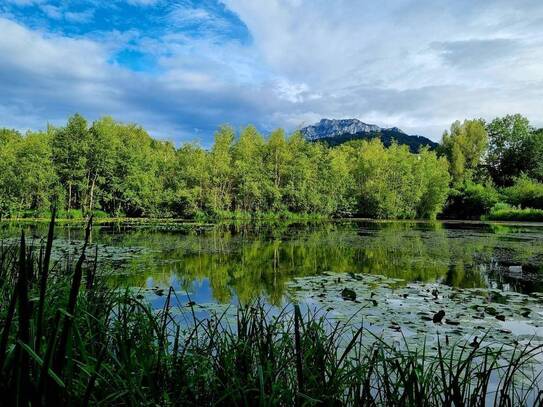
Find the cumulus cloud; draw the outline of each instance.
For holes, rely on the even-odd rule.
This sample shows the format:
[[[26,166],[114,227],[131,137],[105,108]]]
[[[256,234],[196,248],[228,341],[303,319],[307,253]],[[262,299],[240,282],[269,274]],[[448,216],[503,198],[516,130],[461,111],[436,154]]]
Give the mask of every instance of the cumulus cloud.
[[[436,129],[445,127],[454,119],[474,116],[491,117],[508,112],[520,112],[527,115],[537,124],[543,125],[541,91],[543,79],[543,25],[537,25],[543,19],[543,3],[536,1],[509,2],[505,1],[473,2],[469,1],[444,2],[403,0],[378,2],[281,0],[269,0],[263,4],[248,0],[225,0],[226,4],[240,15],[255,39],[255,45],[276,73],[287,76],[292,83],[304,84],[306,91],[323,95],[316,103],[308,101],[307,112],[318,112],[319,116],[354,117],[387,125],[395,125],[438,138]],[[300,121],[304,120],[306,112],[300,112]]]
[[[62,123],[70,113],[81,112],[92,119],[104,115],[112,115],[121,120],[134,121],[146,126],[158,136],[178,140],[188,140],[198,137],[205,144],[209,143],[210,136],[220,123],[229,122],[238,126],[253,118],[263,117],[265,108],[258,100],[273,100],[274,94],[266,88],[240,86],[236,82],[219,79],[234,76],[233,72],[227,73],[223,66],[202,56],[186,64],[184,60],[176,61],[176,56],[164,57],[161,62],[164,72],[158,76],[135,72],[111,63],[107,45],[81,38],[72,38],[36,32],[12,21],[0,18],[0,31],[4,33],[0,38],[0,53],[11,56],[0,67],[0,77],[10,79],[0,82],[0,91],[3,95],[0,114],[4,125],[26,128],[42,128],[46,122]]]
[[[252,123],[264,130],[279,126],[292,130],[325,117],[336,118],[352,117],[387,127],[396,126],[437,140],[452,121],[469,117],[491,118],[516,111],[526,115],[535,125],[543,126],[543,5],[540,0],[519,0],[513,4],[507,0],[438,2],[431,0],[389,0],[378,2],[307,0],[233,0],[171,3],[154,0],[127,0],[143,10],[134,26],[106,30],[102,28],[87,32],[63,33],[60,21],[69,21],[74,24],[97,19],[104,11],[61,8],[49,1],[9,0],[18,7],[38,7],[52,22],[59,21],[59,29],[38,28],[18,20],[18,14],[0,16],[0,54],[4,56],[0,69],[0,124],[24,128],[41,128],[47,122],[59,123],[76,110],[93,119],[103,114],[110,114],[121,120],[139,122],[159,136],[181,141],[198,138],[208,145],[214,129],[226,121],[236,126]],[[145,18],[153,10],[161,15]],[[120,1],[110,7],[120,10]]]

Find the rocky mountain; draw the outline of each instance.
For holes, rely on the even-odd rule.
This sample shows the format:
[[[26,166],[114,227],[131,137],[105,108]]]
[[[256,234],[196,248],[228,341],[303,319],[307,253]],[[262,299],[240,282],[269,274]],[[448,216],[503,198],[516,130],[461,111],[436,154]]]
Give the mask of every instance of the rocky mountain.
[[[352,140],[380,138],[384,145],[388,147],[395,141],[399,144],[408,146],[412,152],[417,152],[423,146],[427,146],[431,149],[436,148],[438,144],[427,138],[420,136],[407,134],[397,127],[387,128],[382,128],[376,125],[371,124],[367,124],[356,119],[345,119],[339,120],[323,119],[317,124],[305,127],[300,130],[302,134],[307,140],[323,142],[331,146],[335,146]]]

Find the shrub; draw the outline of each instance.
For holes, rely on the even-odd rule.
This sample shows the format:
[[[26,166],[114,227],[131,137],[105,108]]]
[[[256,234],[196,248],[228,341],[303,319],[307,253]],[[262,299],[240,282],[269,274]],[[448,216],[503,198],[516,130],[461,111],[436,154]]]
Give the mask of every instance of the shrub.
[[[470,182],[464,185],[460,190],[451,190],[447,204],[444,213],[444,217],[449,218],[478,219],[483,215],[488,214],[493,207],[499,202],[500,196],[497,190],[490,184],[477,184]]]
[[[78,209],[71,209],[69,210],[59,210],[58,213],[58,218],[61,219],[83,219],[84,217],[82,211]]]
[[[532,208],[543,209],[543,183],[535,181],[524,175],[516,179],[515,184],[512,186],[504,189],[504,194],[506,197],[508,202],[515,206],[519,206],[522,208]]]
[[[97,210],[93,211],[93,216],[95,219],[99,219],[108,218],[109,216],[110,215],[106,212],[101,210]]]

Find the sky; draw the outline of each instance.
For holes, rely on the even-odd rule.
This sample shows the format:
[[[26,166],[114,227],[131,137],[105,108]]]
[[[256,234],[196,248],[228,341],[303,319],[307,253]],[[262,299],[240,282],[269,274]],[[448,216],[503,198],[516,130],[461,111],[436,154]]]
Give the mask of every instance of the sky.
[[[543,1],[539,0],[207,0],[107,0],[0,0],[0,126],[23,130],[44,128],[48,123],[61,126],[72,113],[79,112],[91,121],[108,114],[120,121],[139,123],[154,136],[180,143],[194,140],[208,146],[218,125],[230,124],[237,128],[251,123],[265,133],[280,126],[290,132],[324,118],[355,118],[385,127],[396,126],[411,134],[420,134],[437,141],[454,120],[469,118],[489,119],[514,112],[527,116],[535,127],[543,127]]]

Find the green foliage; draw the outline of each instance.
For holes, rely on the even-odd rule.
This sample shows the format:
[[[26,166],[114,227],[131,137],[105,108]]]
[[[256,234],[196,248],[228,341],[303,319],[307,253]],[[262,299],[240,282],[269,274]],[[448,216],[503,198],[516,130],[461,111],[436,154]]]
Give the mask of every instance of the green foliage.
[[[451,191],[444,212],[444,216],[449,218],[472,219],[478,219],[483,215],[488,214],[491,208],[500,201],[500,193],[490,184],[476,184],[472,182],[467,182],[459,188]]]
[[[449,132],[445,131],[443,135],[440,151],[446,156],[450,164],[450,171],[452,178],[454,184],[458,185],[465,181],[473,179],[474,171],[478,169],[485,151],[488,145],[488,135],[485,126],[484,121],[479,118],[474,120],[466,120],[461,124],[458,120],[452,124]]]
[[[510,204],[524,208],[532,208],[543,209],[543,183],[532,180],[525,175],[520,176],[522,177],[517,178],[513,186],[504,189],[504,194],[507,200]]]
[[[0,217],[28,211],[38,213],[49,208],[51,204],[62,193],[52,160],[52,152],[49,135],[45,133],[29,133],[23,137],[14,133],[9,133],[10,137],[4,137],[5,142],[0,143]]]
[[[406,146],[393,145],[387,150],[377,139],[369,142],[362,141],[360,149],[354,151],[355,159],[355,179],[358,186],[358,209],[361,215],[378,219],[389,218],[410,219],[418,217],[433,218],[441,211],[447,195],[450,178],[448,174],[448,165],[445,159],[438,159],[433,151],[424,150],[418,155],[411,154]]]
[[[87,121],[80,114],[76,114],[69,118],[66,127],[59,129],[53,131],[52,146],[52,160],[60,182],[66,187],[67,191],[66,202],[66,206],[68,210],[74,207],[79,207],[82,201],[85,185],[85,180],[87,160],[87,156],[90,140]]]
[[[22,134],[14,130],[0,128],[0,217],[45,216],[53,205],[69,214],[73,208],[84,215],[98,210],[115,217],[172,217],[189,218],[266,217],[270,214],[295,214],[304,216],[359,216],[375,218],[436,218],[442,211],[449,194],[444,217],[476,218],[487,213],[500,198],[492,185],[504,188],[505,199],[515,206],[541,208],[541,183],[543,179],[543,129],[532,130],[527,119],[517,114],[495,119],[485,127],[481,119],[454,122],[444,134],[442,144],[435,153],[424,148],[416,153],[391,141],[387,149],[378,139],[349,141],[337,147],[308,142],[298,133],[288,136],[279,128],[265,138],[253,125],[242,128],[238,137],[232,127],[224,126],[218,129],[213,146],[208,151],[195,144],[184,144],[177,149],[171,142],[155,140],[140,126],[118,122],[106,116],[89,125],[81,115],[76,114],[68,119],[66,127],[48,127],[47,132]]]
[[[445,158],[439,158],[433,153],[425,149],[422,150],[416,163],[416,167],[418,174],[420,183],[419,187],[422,192],[417,207],[417,217],[425,219],[435,219],[437,215],[441,213],[449,193],[449,183],[451,179],[448,172],[449,166]]]
[[[528,161],[527,166],[528,169],[527,174],[531,177],[543,183],[543,128],[533,131],[527,142],[527,148],[525,149],[528,155],[524,158]]]
[[[497,203],[491,210],[489,214],[482,218],[486,220],[507,221],[543,221],[543,209],[513,207],[507,204],[503,203]]]
[[[118,123],[110,117],[104,117],[90,124],[80,115],[69,117],[66,127],[50,128],[44,133],[21,135],[15,131],[4,129],[0,133],[0,216],[43,216],[56,204],[64,217],[79,217],[98,210],[113,216],[146,217],[217,218],[247,216],[281,218],[294,216],[309,217],[361,215],[382,218],[435,218],[442,208],[448,186],[447,163],[428,150],[413,154],[407,148],[394,144],[387,150],[379,140],[348,143],[336,148],[306,141],[300,133],[287,136],[282,129],[275,130],[265,139],[253,125],[242,128],[238,138],[233,128],[223,125],[215,135],[215,141],[209,152],[194,144],[186,144],[177,149],[171,142],[155,140],[138,125]]]
[[[528,119],[518,114],[513,115],[508,115],[502,118],[497,118],[487,125],[487,129],[489,137],[489,147],[486,160],[489,173],[497,186],[507,186],[512,184],[515,178],[519,176],[523,173],[530,175],[531,171],[538,171],[534,166],[539,164],[541,159],[543,159],[543,141],[541,136],[534,135],[533,130],[530,125]]]

